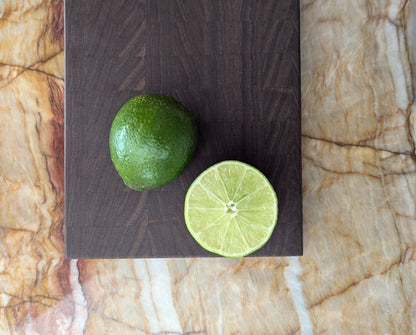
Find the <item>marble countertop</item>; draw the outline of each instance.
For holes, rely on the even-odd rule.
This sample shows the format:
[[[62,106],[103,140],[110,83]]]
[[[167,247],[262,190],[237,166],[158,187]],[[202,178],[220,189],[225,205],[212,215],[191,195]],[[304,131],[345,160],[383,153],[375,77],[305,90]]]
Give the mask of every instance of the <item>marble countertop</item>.
[[[301,0],[302,106],[304,237],[304,256],[284,258],[109,260],[65,260],[64,255],[63,228],[63,128],[64,76],[63,1],[43,0],[12,1],[2,0],[0,7],[0,334],[374,334],[416,334],[416,154],[416,75],[416,0],[335,0]]]

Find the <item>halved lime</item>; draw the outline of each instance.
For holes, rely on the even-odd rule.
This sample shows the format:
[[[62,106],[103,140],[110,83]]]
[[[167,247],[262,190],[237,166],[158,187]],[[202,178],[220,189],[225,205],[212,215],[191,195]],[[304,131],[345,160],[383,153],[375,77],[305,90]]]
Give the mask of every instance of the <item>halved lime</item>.
[[[273,187],[265,176],[257,169],[245,163],[238,161],[224,161],[210,167],[197,177],[188,190],[185,200],[184,216],[188,230],[198,243],[206,250],[227,257],[243,257],[261,248],[270,238],[277,222],[278,210],[278,200]]]

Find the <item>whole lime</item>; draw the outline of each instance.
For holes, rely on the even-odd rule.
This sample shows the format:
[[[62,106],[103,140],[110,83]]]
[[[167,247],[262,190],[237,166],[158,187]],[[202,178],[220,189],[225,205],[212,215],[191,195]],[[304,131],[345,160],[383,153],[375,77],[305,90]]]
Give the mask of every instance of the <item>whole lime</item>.
[[[115,117],[110,130],[109,143],[110,153],[115,169],[128,187],[137,190],[145,190],[160,187],[169,183],[179,176],[187,166],[192,158],[197,144],[197,128],[195,122],[190,113],[184,106],[173,97],[157,94],[144,94],[135,97],[124,104]]]

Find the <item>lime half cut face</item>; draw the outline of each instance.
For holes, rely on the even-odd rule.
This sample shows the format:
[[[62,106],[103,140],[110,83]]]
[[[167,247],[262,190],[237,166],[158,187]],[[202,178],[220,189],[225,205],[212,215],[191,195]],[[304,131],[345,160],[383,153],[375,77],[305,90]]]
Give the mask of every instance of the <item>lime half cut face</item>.
[[[188,230],[198,243],[206,250],[227,257],[241,257],[246,256],[259,249],[269,240],[276,225],[278,214],[278,200],[273,187],[265,176],[257,169],[245,163],[238,161],[224,161],[210,167],[197,177],[188,190],[185,200],[184,216]]]

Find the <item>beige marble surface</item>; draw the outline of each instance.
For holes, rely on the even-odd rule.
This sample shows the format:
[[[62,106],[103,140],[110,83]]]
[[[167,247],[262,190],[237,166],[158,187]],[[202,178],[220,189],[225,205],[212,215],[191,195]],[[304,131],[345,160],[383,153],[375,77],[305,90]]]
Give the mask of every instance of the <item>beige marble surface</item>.
[[[303,177],[304,211],[304,256],[291,258],[110,260],[65,260],[63,238],[63,102],[64,85],[63,0],[0,0],[0,334],[313,334],[416,334],[416,154],[415,150],[416,130],[416,1],[358,0],[301,0]]]

